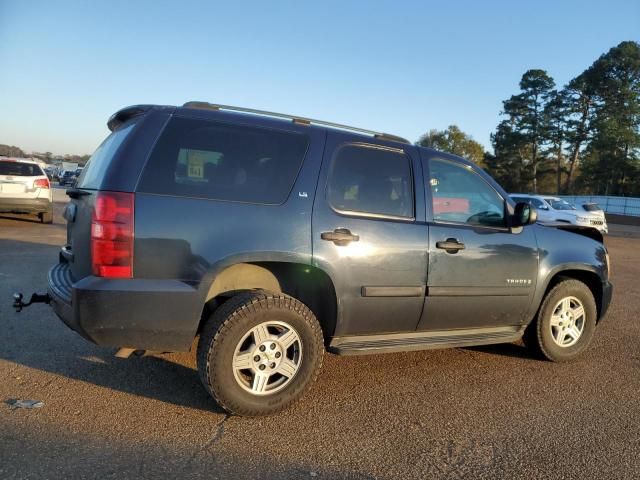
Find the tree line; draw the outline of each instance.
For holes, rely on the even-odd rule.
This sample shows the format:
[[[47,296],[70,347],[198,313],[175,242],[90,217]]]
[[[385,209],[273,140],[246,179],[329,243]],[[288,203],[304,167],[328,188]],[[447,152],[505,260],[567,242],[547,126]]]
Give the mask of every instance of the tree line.
[[[545,70],[531,69],[524,73],[519,84],[520,90],[503,102],[502,119],[491,136],[493,152],[485,152],[483,147],[454,125],[443,131],[433,130],[421,137],[418,144],[451,152],[469,159],[483,166],[507,191],[570,194],[590,194],[640,196],[640,43],[626,40],[603,54],[589,67],[561,88],[557,88],[553,79]]]
[[[55,156],[50,152],[38,153],[40,152],[26,153],[21,148],[14,146],[0,144],[0,156],[20,158],[35,158],[50,163],[57,161],[66,161],[81,164],[79,165],[85,165],[91,155],[74,155],[66,154],[62,156]]]

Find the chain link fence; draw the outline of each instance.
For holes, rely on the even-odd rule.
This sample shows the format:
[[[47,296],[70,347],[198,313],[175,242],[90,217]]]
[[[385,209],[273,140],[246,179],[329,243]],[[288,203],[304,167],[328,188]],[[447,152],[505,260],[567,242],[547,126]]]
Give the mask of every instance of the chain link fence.
[[[597,203],[606,213],[613,214],[640,217],[640,198],[634,197],[599,196],[569,196],[565,195],[560,197],[562,198],[578,207],[585,203]]]

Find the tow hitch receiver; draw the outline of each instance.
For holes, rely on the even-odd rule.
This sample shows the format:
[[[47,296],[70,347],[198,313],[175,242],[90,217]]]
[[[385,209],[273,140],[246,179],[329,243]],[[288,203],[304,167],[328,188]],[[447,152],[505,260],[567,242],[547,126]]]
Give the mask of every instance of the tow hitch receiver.
[[[17,312],[21,312],[23,308],[31,305],[35,303],[41,303],[50,304],[50,296],[47,294],[41,294],[33,293],[28,303],[23,302],[23,293],[13,293],[13,307]]]

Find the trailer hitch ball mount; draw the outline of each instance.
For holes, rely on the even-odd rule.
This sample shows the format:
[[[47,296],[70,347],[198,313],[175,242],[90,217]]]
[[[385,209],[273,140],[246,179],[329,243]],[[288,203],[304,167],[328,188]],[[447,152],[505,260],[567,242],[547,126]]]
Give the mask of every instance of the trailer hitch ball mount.
[[[16,312],[21,312],[24,307],[27,307],[35,303],[42,303],[49,304],[51,299],[48,294],[42,294],[32,293],[30,300],[26,303],[22,301],[24,297],[22,293],[13,293],[13,307]]]

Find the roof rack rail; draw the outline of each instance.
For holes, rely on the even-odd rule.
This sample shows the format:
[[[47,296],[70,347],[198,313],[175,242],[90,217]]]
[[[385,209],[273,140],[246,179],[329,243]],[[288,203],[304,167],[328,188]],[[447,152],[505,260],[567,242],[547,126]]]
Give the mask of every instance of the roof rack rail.
[[[215,110],[223,110],[260,115],[270,117],[288,119],[295,123],[305,125],[313,124],[370,135],[375,138],[410,144],[408,140],[402,137],[394,135],[341,124],[337,123],[319,120],[293,115],[248,108],[197,101],[190,101],[183,104],[183,108],[189,108]]]

